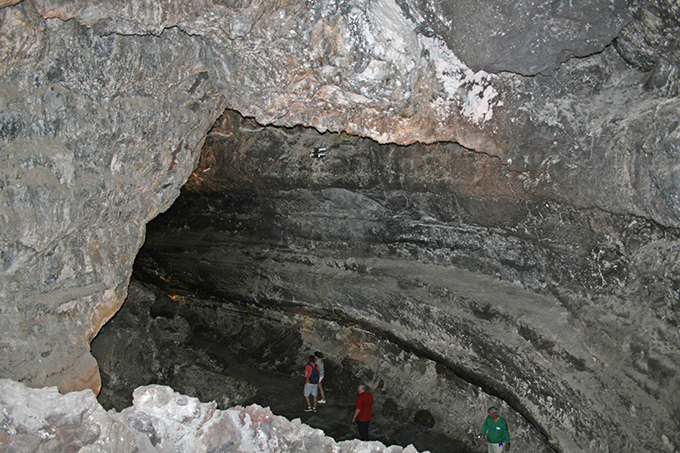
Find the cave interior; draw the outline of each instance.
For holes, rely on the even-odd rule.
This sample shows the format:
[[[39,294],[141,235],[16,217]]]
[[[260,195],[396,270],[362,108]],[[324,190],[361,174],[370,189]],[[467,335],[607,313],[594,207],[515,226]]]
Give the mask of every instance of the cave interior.
[[[161,427],[150,432],[131,409],[151,385],[161,385],[210,405],[209,415],[256,403],[289,420],[299,419],[341,443],[357,438],[351,419],[358,385],[366,384],[376,398],[373,440],[435,452],[487,451],[476,437],[491,405],[508,421],[514,452],[678,451],[680,397],[680,7],[672,0],[589,0],[581,2],[426,1],[420,0],[330,1],[218,0],[198,2],[128,0],[122,8],[109,1],[0,0],[0,380],[3,414],[0,444],[10,451],[61,451],[95,444],[105,451],[184,451]],[[37,391],[55,387],[62,396],[92,390],[102,408],[135,433],[116,447],[104,434],[103,416],[94,407],[32,425],[11,402],[14,381]],[[326,403],[305,414],[301,375],[307,358],[318,350],[324,354]],[[280,451],[316,451],[282,440]],[[235,436],[203,451],[234,448]],[[344,443],[347,452],[361,450],[357,443]]]

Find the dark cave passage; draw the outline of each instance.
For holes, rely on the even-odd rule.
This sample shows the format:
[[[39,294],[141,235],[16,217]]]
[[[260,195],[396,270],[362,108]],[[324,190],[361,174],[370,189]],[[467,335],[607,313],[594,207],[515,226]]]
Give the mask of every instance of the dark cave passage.
[[[370,438],[386,445],[413,445],[417,450],[435,453],[466,452],[465,444],[447,436],[435,427],[435,419],[425,406],[417,410],[402,405],[395,393],[396,387],[385,393],[387,377],[376,375],[360,361],[336,353],[345,347],[344,343],[330,344],[330,349],[336,352],[326,358],[326,376],[324,380],[327,404],[319,404],[317,413],[306,413],[302,392],[303,358],[311,344],[304,340],[297,324],[273,314],[226,304],[221,308],[213,304],[211,309],[217,308],[222,329],[216,330],[207,326],[191,307],[202,302],[184,299],[181,305],[159,290],[133,283],[130,298],[121,310],[92,343],[93,352],[100,364],[104,388],[99,398],[103,407],[121,410],[131,404],[131,393],[134,388],[153,383],[169,385],[182,392],[206,400],[222,401],[222,408],[235,404],[257,404],[291,420],[297,418],[338,441],[357,439],[356,427],[351,421],[356,398],[355,389],[359,383],[378,382],[377,387],[370,389],[376,400]],[[371,349],[376,353],[385,352],[370,334],[363,332],[364,340],[359,346]],[[445,402],[447,396],[443,393],[436,396]],[[353,329],[345,324],[338,331]],[[392,345],[386,345],[392,354],[396,348]],[[370,357],[367,362],[375,361],[378,357]],[[214,379],[218,373],[225,379]]]
[[[583,422],[604,397],[597,383],[609,373],[601,354],[614,348],[610,331],[592,328],[588,293],[618,294],[621,280],[644,280],[648,250],[640,240],[661,241],[673,233],[641,220],[547,202],[522,195],[521,182],[495,159],[449,143],[401,147],[299,127],[288,129],[264,127],[228,111],[209,135],[198,166],[171,209],[148,224],[146,242],[136,258],[129,302],[91,344],[103,377],[102,403],[120,408],[130,404],[130,390],[146,383],[161,383],[224,407],[255,402],[289,418],[300,418],[338,440],[352,438],[355,429],[348,422],[358,383],[366,383],[380,396],[374,434],[380,441],[446,452],[446,443],[471,452],[484,447],[473,441],[490,406],[500,406],[519,451],[540,452],[567,451],[582,438],[593,439],[612,422],[604,414]],[[326,352],[329,371],[329,405],[310,417],[305,412],[298,378],[309,354],[317,349]],[[633,284],[640,296],[663,287]],[[135,373],[124,370],[133,362],[144,371]],[[123,347],[123,359],[110,345],[118,343]],[[327,148],[323,158],[313,154],[317,147]],[[554,424],[570,426],[555,435]],[[122,323],[125,333],[112,333]],[[99,340],[109,335],[120,341]]]
[[[224,117],[220,131],[247,127],[245,134],[210,134],[199,165],[172,208],[147,225],[147,239],[134,264],[134,278],[152,290],[132,287],[128,302],[92,343],[92,350],[99,363],[104,387],[99,398],[105,407],[127,407],[134,387],[154,382],[166,384],[183,393],[222,405],[257,403],[291,419],[299,418],[340,441],[355,437],[355,427],[349,423],[357,385],[362,382],[375,389],[377,409],[373,430],[376,440],[434,451],[475,451],[475,439],[490,405],[502,406],[516,434],[531,451],[552,451],[543,429],[523,407],[524,401],[500,383],[493,368],[515,368],[517,381],[536,380],[536,367],[527,361],[532,350],[522,351],[511,363],[497,346],[514,338],[488,334],[507,328],[507,317],[519,308],[525,320],[563,312],[555,302],[499,282],[494,275],[514,275],[541,285],[523,270],[523,259],[537,259],[543,250],[525,247],[519,264],[496,255],[516,252],[517,240],[497,228],[509,218],[518,217],[527,207],[442,193],[444,186],[432,186],[425,175],[408,172],[410,180],[397,175],[420,166],[403,147],[380,146],[370,140],[322,134],[301,127],[283,131],[258,127],[232,113]],[[327,352],[329,404],[312,417],[305,413],[298,377],[311,350]],[[460,160],[460,177],[497,164],[495,159],[469,155],[452,144],[427,148],[431,156],[422,162],[430,169]],[[322,158],[310,157],[309,148],[324,142],[328,153]],[[527,327],[525,337],[549,334]],[[548,341],[545,353],[554,354]],[[569,329],[567,324],[549,329]],[[539,312],[527,303],[543,307]]]

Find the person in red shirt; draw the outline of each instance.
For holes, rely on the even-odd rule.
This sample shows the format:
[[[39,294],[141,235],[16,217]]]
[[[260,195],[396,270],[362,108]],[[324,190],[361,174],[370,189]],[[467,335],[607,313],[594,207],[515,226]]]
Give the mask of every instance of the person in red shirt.
[[[305,383],[303,391],[303,395],[307,403],[307,408],[304,412],[316,412],[317,408],[317,396],[319,380],[320,375],[318,366],[315,362],[316,359],[314,355],[310,355],[308,363],[305,368]],[[311,406],[309,398],[311,394],[313,397],[313,406]]]
[[[356,422],[360,439],[365,441],[368,440],[368,435],[369,423],[372,418],[372,415],[374,400],[372,395],[364,384],[358,386],[359,398],[358,396],[356,403],[356,409],[353,417],[352,422]]]

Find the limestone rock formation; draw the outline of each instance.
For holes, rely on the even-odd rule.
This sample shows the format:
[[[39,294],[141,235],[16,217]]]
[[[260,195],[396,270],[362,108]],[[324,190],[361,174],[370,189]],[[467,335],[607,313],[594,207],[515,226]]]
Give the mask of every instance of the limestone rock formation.
[[[366,444],[360,441],[335,442],[317,430],[300,423],[299,419],[291,421],[273,414],[269,409],[254,405],[223,410],[217,409],[215,403],[201,403],[198,399],[179,394],[168,387],[154,385],[137,388],[134,395],[134,405],[119,412],[113,410],[106,412],[98,403],[93,392],[87,390],[61,395],[56,388],[31,389],[13,381],[2,379],[0,383],[0,406],[2,410],[2,429],[0,441],[3,451],[104,451],[111,452],[138,451],[142,453],[167,453],[233,451],[258,453],[266,451],[289,452],[310,452],[331,451],[345,453],[361,452],[390,453],[418,453],[414,447],[386,446],[378,442]]]
[[[384,165],[380,181],[362,178],[369,155],[329,162],[357,164],[355,180],[335,180],[318,165],[291,185],[281,174],[275,188],[255,187],[268,209],[267,196],[291,186],[273,230],[258,224],[257,238],[284,231],[283,238],[296,238],[298,226],[315,226],[307,212],[324,212],[330,205],[357,218],[367,210],[370,222],[339,222],[325,247],[342,256],[322,264],[366,277],[397,264],[421,270],[434,263],[501,278],[500,286],[512,283],[537,297],[532,315],[502,317],[515,309],[495,299],[480,302],[461,291],[411,299],[413,308],[428,311],[421,301],[443,305],[436,336],[422,346],[453,370],[464,371],[464,354],[474,352],[475,378],[504,364],[479,359],[490,346],[484,329],[465,333],[463,319],[489,320],[488,329],[509,331],[524,361],[485,383],[543,430],[556,449],[673,451],[680,443],[670,417],[678,409],[678,229],[680,225],[679,103],[680,9],[674,0],[600,0],[547,6],[523,0],[507,15],[497,2],[425,2],[418,0],[333,1],[215,0],[170,1],[0,0],[0,375],[36,386],[57,385],[61,391],[101,388],[97,365],[90,352],[90,341],[125,300],[134,260],[144,240],[146,223],[170,206],[196,165],[207,133],[227,107],[263,125],[300,126],[363,137],[392,146],[365,175]],[[392,330],[378,315],[398,302],[383,294],[374,307],[364,304],[363,288],[342,308],[387,334]],[[415,344],[429,325],[411,312],[395,310],[393,324],[403,324],[402,337]],[[362,259],[376,259],[380,266],[353,269],[353,253],[342,255],[343,242],[376,244],[357,254]],[[276,287],[249,274],[231,293]],[[310,291],[291,279],[293,292],[278,291],[276,301],[306,296]],[[468,337],[475,341],[459,355],[444,348],[452,338],[464,345]],[[323,232],[311,230],[301,251],[324,239]],[[420,279],[387,277],[387,281],[418,288]],[[284,155],[261,145],[263,162]],[[267,168],[273,172],[292,172],[281,162]],[[462,182],[452,163],[466,167]],[[253,261],[254,266],[276,269],[278,265]],[[534,377],[550,370],[547,384]],[[310,191],[303,183],[319,184],[320,191]],[[378,190],[374,198],[356,188]],[[533,396],[524,401],[527,381]],[[280,248],[263,255],[277,258]],[[612,423],[605,414],[622,415]],[[261,219],[278,215],[264,210]],[[253,170],[239,176],[254,179]],[[414,153],[397,159],[390,154]]]

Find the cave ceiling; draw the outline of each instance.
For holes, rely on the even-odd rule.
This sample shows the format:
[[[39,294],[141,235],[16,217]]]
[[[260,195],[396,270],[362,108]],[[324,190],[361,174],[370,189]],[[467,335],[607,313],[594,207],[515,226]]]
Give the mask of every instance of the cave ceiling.
[[[182,273],[186,286],[219,296],[274,302],[296,300],[302,308],[341,313],[434,357],[450,369],[478,380],[542,430],[553,447],[564,450],[672,450],[680,445],[671,417],[677,410],[680,190],[680,101],[678,97],[680,7],[672,0],[556,2],[445,1],[396,0],[356,1],[145,1],[26,0],[0,2],[0,147],[0,370],[3,376],[38,386],[57,385],[62,392],[85,388],[98,392],[102,381],[88,344],[125,301],[135,259],[146,239],[146,224],[172,205],[164,232],[149,234],[147,262],[165,261],[169,273],[182,271],[178,244],[207,253],[205,272]],[[501,342],[510,344],[517,361],[509,367],[490,352]],[[309,156],[314,147],[326,147],[329,153],[319,160]],[[492,371],[508,368],[505,378]]]

